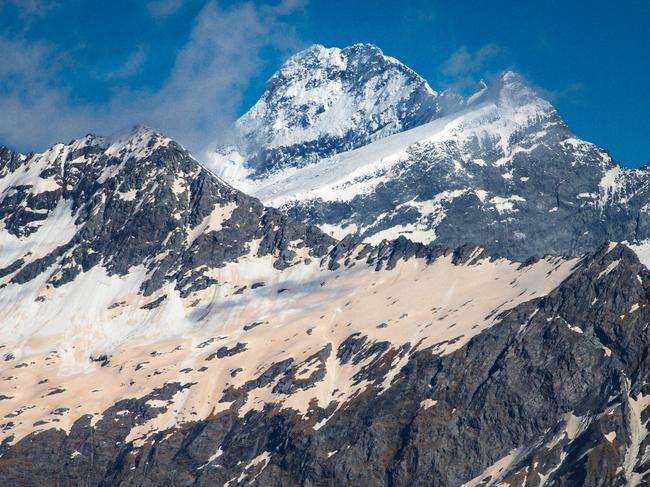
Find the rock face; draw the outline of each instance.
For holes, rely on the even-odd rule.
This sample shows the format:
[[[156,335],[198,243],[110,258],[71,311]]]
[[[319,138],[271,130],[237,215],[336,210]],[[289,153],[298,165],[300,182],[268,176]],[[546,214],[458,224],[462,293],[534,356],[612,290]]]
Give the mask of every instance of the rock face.
[[[508,71],[488,86],[483,83],[475,94],[465,99],[447,92],[435,98],[436,110],[431,110],[430,123],[423,117],[405,117],[392,133],[378,133],[382,138],[360,146],[345,146],[346,152],[310,154],[308,165],[299,155],[289,160],[279,155],[277,167],[286,170],[252,176],[243,169],[257,156],[213,157],[213,169],[239,188],[299,220],[315,224],[338,238],[352,232],[372,243],[404,235],[412,240],[454,247],[470,241],[509,258],[522,259],[535,254],[579,255],[596,249],[605,240],[627,241],[638,246],[650,238],[648,169],[623,169],[603,150],[574,136],[551,104],[541,98],[518,74]],[[273,90],[264,94],[260,102],[268,113],[299,113],[302,105],[289,97],[271,104],[269,94],[286,91],[297,82],[293,78],[281,87],[285,66],[274,78]],[[291,134],[297,147],[304,134],[291,120],[283,120],[282,128]],[[304,61],[302,70],[292,70],[305,81],[310,79],[310,64]],[[258,104],[239,121],[257,134],[246,121],[258,112]],[[422,105],[411,101],[413,109],[399,111],[408,114]],[[275,155],[268,153],[269,164],[275,167]],[[303,57],[299,55],[289,63],[292,67]],[[361,62],[359,66],[376,73]]]

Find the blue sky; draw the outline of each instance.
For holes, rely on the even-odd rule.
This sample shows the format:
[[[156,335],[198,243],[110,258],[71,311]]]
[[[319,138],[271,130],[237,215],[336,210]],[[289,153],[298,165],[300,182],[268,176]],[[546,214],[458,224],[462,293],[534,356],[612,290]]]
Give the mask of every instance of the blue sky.
[[[507,67],[522,72],[556,107],[576,134],[609,150],[616,159],[631,167],[650,161],[650,122],[650,38],[647,33],[650,5],[642,0],[604,1],[413,1],[361,0],[357,1],[291,0],[252,2],[204,0],[95,1],[65,0],[0,0],[0,142],[20,150],[35,150],[91,132],[110,133],[137,123],[146,123],[173,136],[196,151],[223,137],[234,119],[259,98],[266,80],[288,55],[312,43],[343,47],[356,42],[372,42],[420,73],[436,90],[452,86],[463,90]]]

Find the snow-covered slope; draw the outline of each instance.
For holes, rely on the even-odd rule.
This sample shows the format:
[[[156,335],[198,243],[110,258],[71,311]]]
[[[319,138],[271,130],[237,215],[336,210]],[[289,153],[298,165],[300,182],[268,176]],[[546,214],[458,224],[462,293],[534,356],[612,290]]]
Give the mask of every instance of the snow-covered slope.
[[[550,105],[512,71],[467,98],[435,93],[415,73],[369,45],[340,50],[315,47],[291,59],[271,81],[265,97],[238,125],[246,136],[228,163],[213,170],[285,211],[273,209],[220,179],[174,141],[144,126],[110,137],[89,136],[28,156],[0,147],[0,478],[5,485],[510,485],[640,485],[649,472],[650,272],[626,245],[602,241],[611,236],[632,241],[639,256],[648,254],[650,198],[647,169],[623,170],[604,151],[575,137]],[[532,254],[573,253],[574,257],[527,258]],[[358,235],[337,240],[306,221],[339,236],[350,231]]]
[[[138,268],[123,276],[111,275],[99,264],[59,289],[14,285],[2,291],[3,307],[15,320],[4,324],[0,341],[5,359],[2,368],[12,377],[2,391],[10,398],[0,402],[1,416],[21,411],[13,426],[4,425],[0,438],[22,439],[26,434],[55,426],[68,431],[83,415],[91,415],[93,424],[112,406],[126,397],[143,398],[170,383],[193,385],[173,398],[174,408],[134,428],[127,438],[140,444],[157,431],[204,419],[233,407],[232,391],[248,389],[246,401],[238,405],[239,415],[273,404],[308,415],[310,408],[338,408],[375,381],[354,379],[376,356],[354,363],[340,363],[335,356],[350,336],[361,335],[370,343],[386,342],[390,349],[408,351],[398,362],[397,358],[386,375],[375,380],[385,389],[413,353],[432,347],[438,354],[447,354],[464,346],[471,338],[498,322],[497,314],[553,290],[570,274],[576,260],[546,259],[526,267],[504,260],[493,261],[478,250],[467,263],[453,263],[453,254],[441,254],[432,263],[416,258],[398,262],[393,269],[378,271],[359,255],[360,247],[349,258],[360,261],[352,268],[329,269],[318,261],[302,262],[283,271],[274,268],[272,257],[245,256],[210,273],[218,284],[186,295],[169,284],[148,298],[139,291],[147,275]],[[280,389],[277,379],[253,389],[246,385],[277,364],[289,362],[293,366],[276,379],[291,377],[298,382],[293,388]],[[87,383],[98,384],[95,391],[88,390]]]
[[[412,127],[403,124],[396,133],[377,133],[378,139],[348,151],[326,154],[306,165],[296,159],[283,160],[276,171],[252,175],[248,169],[252,159],[242,153],[210,156],[211,168],[235,186],[301,221],[315,224],[338,238],[352,232],[373,243],[403,235],[413,240],[456,246],[468,241],[476,242],[493,251],[518,259],[534,254],[577,254],[594,249],[608,239],[638,243],[650,238],[648,171],[623,169],[603,150],[576,137],[566,125],[552,105],[538,95],[519,74],[508,71],[488,85],[483,83],[474,95],[465,99],[447,92],[445,96],[456,101],[444,110],[438,110],[432,120]],[[282,110],[298,113],[301,105],[287,98]],[[291,128],[295,143],[305,134],[287,121],[284,126]],[[438,95],[436,103],[440,106],[443,95]],[[299,54],[292,65],[303,58]],[[353,110],[348,115],[354,121]]]
[[[358,44],[344,49],[331,48],[315,45],[291,57],[267,83],[263,96],[237,123],[237,130],[241,140],[238,151],[246,155],[246,161],[239,170],[255,178],[289,167],[304,166],[330,155],[359,147],[373,141],[429,121],[439,115],[438,96],[421,77],[395,59],[384,55],[378,47],[367,44]],[[224,164],[230,160],[232,165],[238,163],[236,148],[231,148],[222,155],[214,155],[214,165],[221,175],[225,173]]]

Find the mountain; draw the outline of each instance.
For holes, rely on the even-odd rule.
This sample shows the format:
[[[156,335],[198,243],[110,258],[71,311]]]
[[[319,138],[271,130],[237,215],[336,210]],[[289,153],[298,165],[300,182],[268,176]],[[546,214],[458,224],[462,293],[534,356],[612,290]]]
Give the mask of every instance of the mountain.
[[[395,59],[384,55],[380,49],[370,44],[359,44],[343,49],[327,49],[320,45],[313,46],[291,57],[267,83],[265,92],[258,102],[237,122],[238,144],[225,150],[230,157],[220,157],[214,164],[226,165],[253,178],[261,178],[289,167],[299,167],[329,156],[365,145],[373,141],[425,123],[440,115],[439,95],[416,73]],[[230,159],[238,160],[236,150],[249,154],[243,167],[234,167]]]
[[[338,242],[312,226],[298,223],[222,182],[174,141],[145,127],[113,137],[88,136],[26,157],[3,148],[0,201],[3,249],[0,288],[1,307],[0,476],[8,485],[359,485],[491,485],[592,484],[595,478],[616,486],[641,481],[647,471],[648,337],[650,274],[626,246],[610,244],[579,258],[546,257],[521,263],[499,258],[472,244],[453,249],[403,238],[370,246],[350,237]]]
[[[628,214],[643,203],[645,170],[622,170],[601,150],[574,137],[550,104],[539,98],[517,74],[508,73],[467,99],[434,93],[435,110],[404,109],[414,126],[397,117],[386,134],[366,130],[366,122],[340,123],[359,136],[340,138],[322,154],[303,144],[305,158],[270,159],[252,175],[250,153],[237,146],[242,183],[261,191],[272,180],[278,191],[263,199],[283,202],[282,212],[230,185],[173,140],[145,126],[108,137],[90,135],[31,155],[0,147],[0,477],[3,485],[200,486],[214,485],[313,486],[350,485],[395,486],[633,486],[647,484],[650,410],[650,270],[638,259],[647,248],[597,240],[610,232],[628,233]],[[341,234],[354,223],[359,231],[338,240],[311,223],[328,204],[333,216],[344,201],[358,205],[345,219],[318,221],[323,229]],[[384,63],[418,84],[418,78],[368,45],[338,53],[375,52],[378,80]],[[527,224],[521,246],[509,248],[494,238]],[[573,239],[571,255],[560,256],[574,230],[584,228],[593,235]],[[413,230],[409,218],[438,214],[439,220]],[[571,200],[571,194],[595,186],[603,191]],[[318,135],[336,125],[312,120]],[[516,258],[534,246],[545,256]],[[645,233],[644,220],[638,216],[635,226],[639,240]],[[473,237],[483,243],[445,244]],[[351,109],[369,119],[380,112]],[[313,48],[317,60],[327,56],[323,48]],[[553,190],[552,208],[541,205]],[[281,147],[301,146],[300,138]]]
[[[240,154],[226,163],[218,157],[212,159],[212,169],[237,187],[303,222],[315,224],[339,239],[349,232],[374,243],[404,235],[412,240],[455,247],[471,240],[493,252],[515,259],[524,259],[533,254],[577,255],[594,250],[605,240],[627,241],[638,247],[650,238],[650,195],[647,188],[650,179],[647,169],[625,169],[611,159],[607,152],[576,137],[550,103],[541,98],[520,75],[509,70],[488,85],[483,82],[472,97],[464,98],[445,92],[445,98],[455,101],[431,115],[431,121],[412,127],[405,122],[402,130],[350,150],[324,155],[305,164],[299,158],[281,170],[252,177],[246,169],[255,158]],[[287,105],[292,99],[283,99],[282,108],[269,104],[269,90],[261,98],[268,113],[292,111]],[[311,71],[307,69],[301,73],[303,84],[311,84]],[[284,124],[285,129],[293,134],[295,144],[302,132]],[[375,95],[369,94],[360,104],[372,104]],[[284,78],[276,75],[273,92],[281,91],[277,84]],[[255,107],[239,121],[247,121],[256,111]]]
[[[8,354],[19,358],[25,353],[44,352],[70,338],[70,329],[83,340],[83,357],[105,353],[104,347],[141,337],[152,338],[151,321],[157,316],[167,322],[182,300],[194,295],[192,315],[199,317],[210,311],[210,302],[201,304],[197,294],[232,281],[217,270],[249,257],[263,259],[269,270],[285,268],[307,259],[321,257],[335,241],[318,230],[289,220],[277,211],[263,207],[260,202],[237,191],[208,172],[180,145],[149,129],[140,127],[114,138],[89,136],[66,144],[59,144],[44,153],[24,156],[5,150],[0,165],[0,212],[2,252],[0,259],[0,303],[6,315],[13,318],[0,329],[0,342],[16,344]],[[157,330],[161,337],[193,325],[180,315],[172,328]],[[45,342],[41,331],[49,337]]]

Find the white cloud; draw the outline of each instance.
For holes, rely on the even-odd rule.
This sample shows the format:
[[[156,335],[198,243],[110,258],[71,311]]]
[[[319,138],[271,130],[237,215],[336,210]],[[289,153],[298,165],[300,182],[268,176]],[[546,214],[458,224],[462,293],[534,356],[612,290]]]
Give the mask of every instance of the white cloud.
[[[229,129],[239,109],[243,93],[252,78],[259,73],[264,64],[260,53],[267,48],[280,49],[295,48],[297,43],[290,27],[283,18],[299,5],[292,0],[288,0],[272,7],[245,3],[229,9],[221,8],[216,1],[209,1],[199,13],[187,45],[178,52],[172,73],[159,91],[149,96],[135,95],[136,100],[128,100],[129,104],[139,101],[140,111],[144,114],[143,121],[169,133],[191,147],[199,148],[218,137],[219,133]]]
[[[513,68],[504,62],[508,53],[498,45],[493,43],[487,43],[473,52],[463,46],[455,51],[442,63],[440,71],[447,79],[441,83],[444,87],[460,93],[470,94],[475,90],[480,79],[491,79],[506,67]]]
[[[144,46],[140,46],[130,53],[126,60],[117,68],[99,77],[106,79],[124,79],[132,77],[140,73],[147,59],[147,50]]]
[[[0,50],[4,57],[0,67],[0,140],[8,145],[23,146],[34,146],[54,142],[52,134],[68,137],[80,128],[81,124],[91,122],[90,113],[85,109],[72,109],[69,104],[69,94],[64,87],[57,85],[54,81],[61,73],[61,57],[51,45],[43,42],[29,42],[22,39],[10,39],[0,36]]]
[[[265,62],[262,55],[269,50],[286,53],[295,50],[299,44],[286,16],[296,11],[303,4],[295,0],[286,0],[274,6],[262,6],[249,2],[226,8],[211,0],[206,3],[197,16],[187,43],[177,52],[173,68],[159,89],[135,91],[120,87],[120,79],[137,71],[144,61],[143,54],[135,54],[114,74],[114,95],[104,104],[77,103],[69,89],[63,82],[62,72],[67,64],[56,61],[57,50],[50,45],[0,37],[0,51],[8,54],[13,62],[3,62],[0,70],[0,143],[16,147],[43,148],[58,141],[66,141],[89,132],[109,133],[137,123],[144,123],[166,133],[191,149],[198,150],[213,142],[228,130],[239,111],[243,93],[252,79],[259,74]]]
[[[442,72],[448,76],[456,76],[474,73],[484,70],[489,63],[502,54],[502,49],[497,45],[493,43],[488,43],[472,53],[464,46],[453,52],[449,58],[443,63]]]
[[[0,0],[0,10],[6,6],[11,6],[17,10],[22,16],[42,16],[58,5],[58,1],[54,0]]]
[[[165,17],[173,14],[177,12],[183,6],[184,0],[153,0],[148,3],[147,7],[152,16],[157,17]]]

